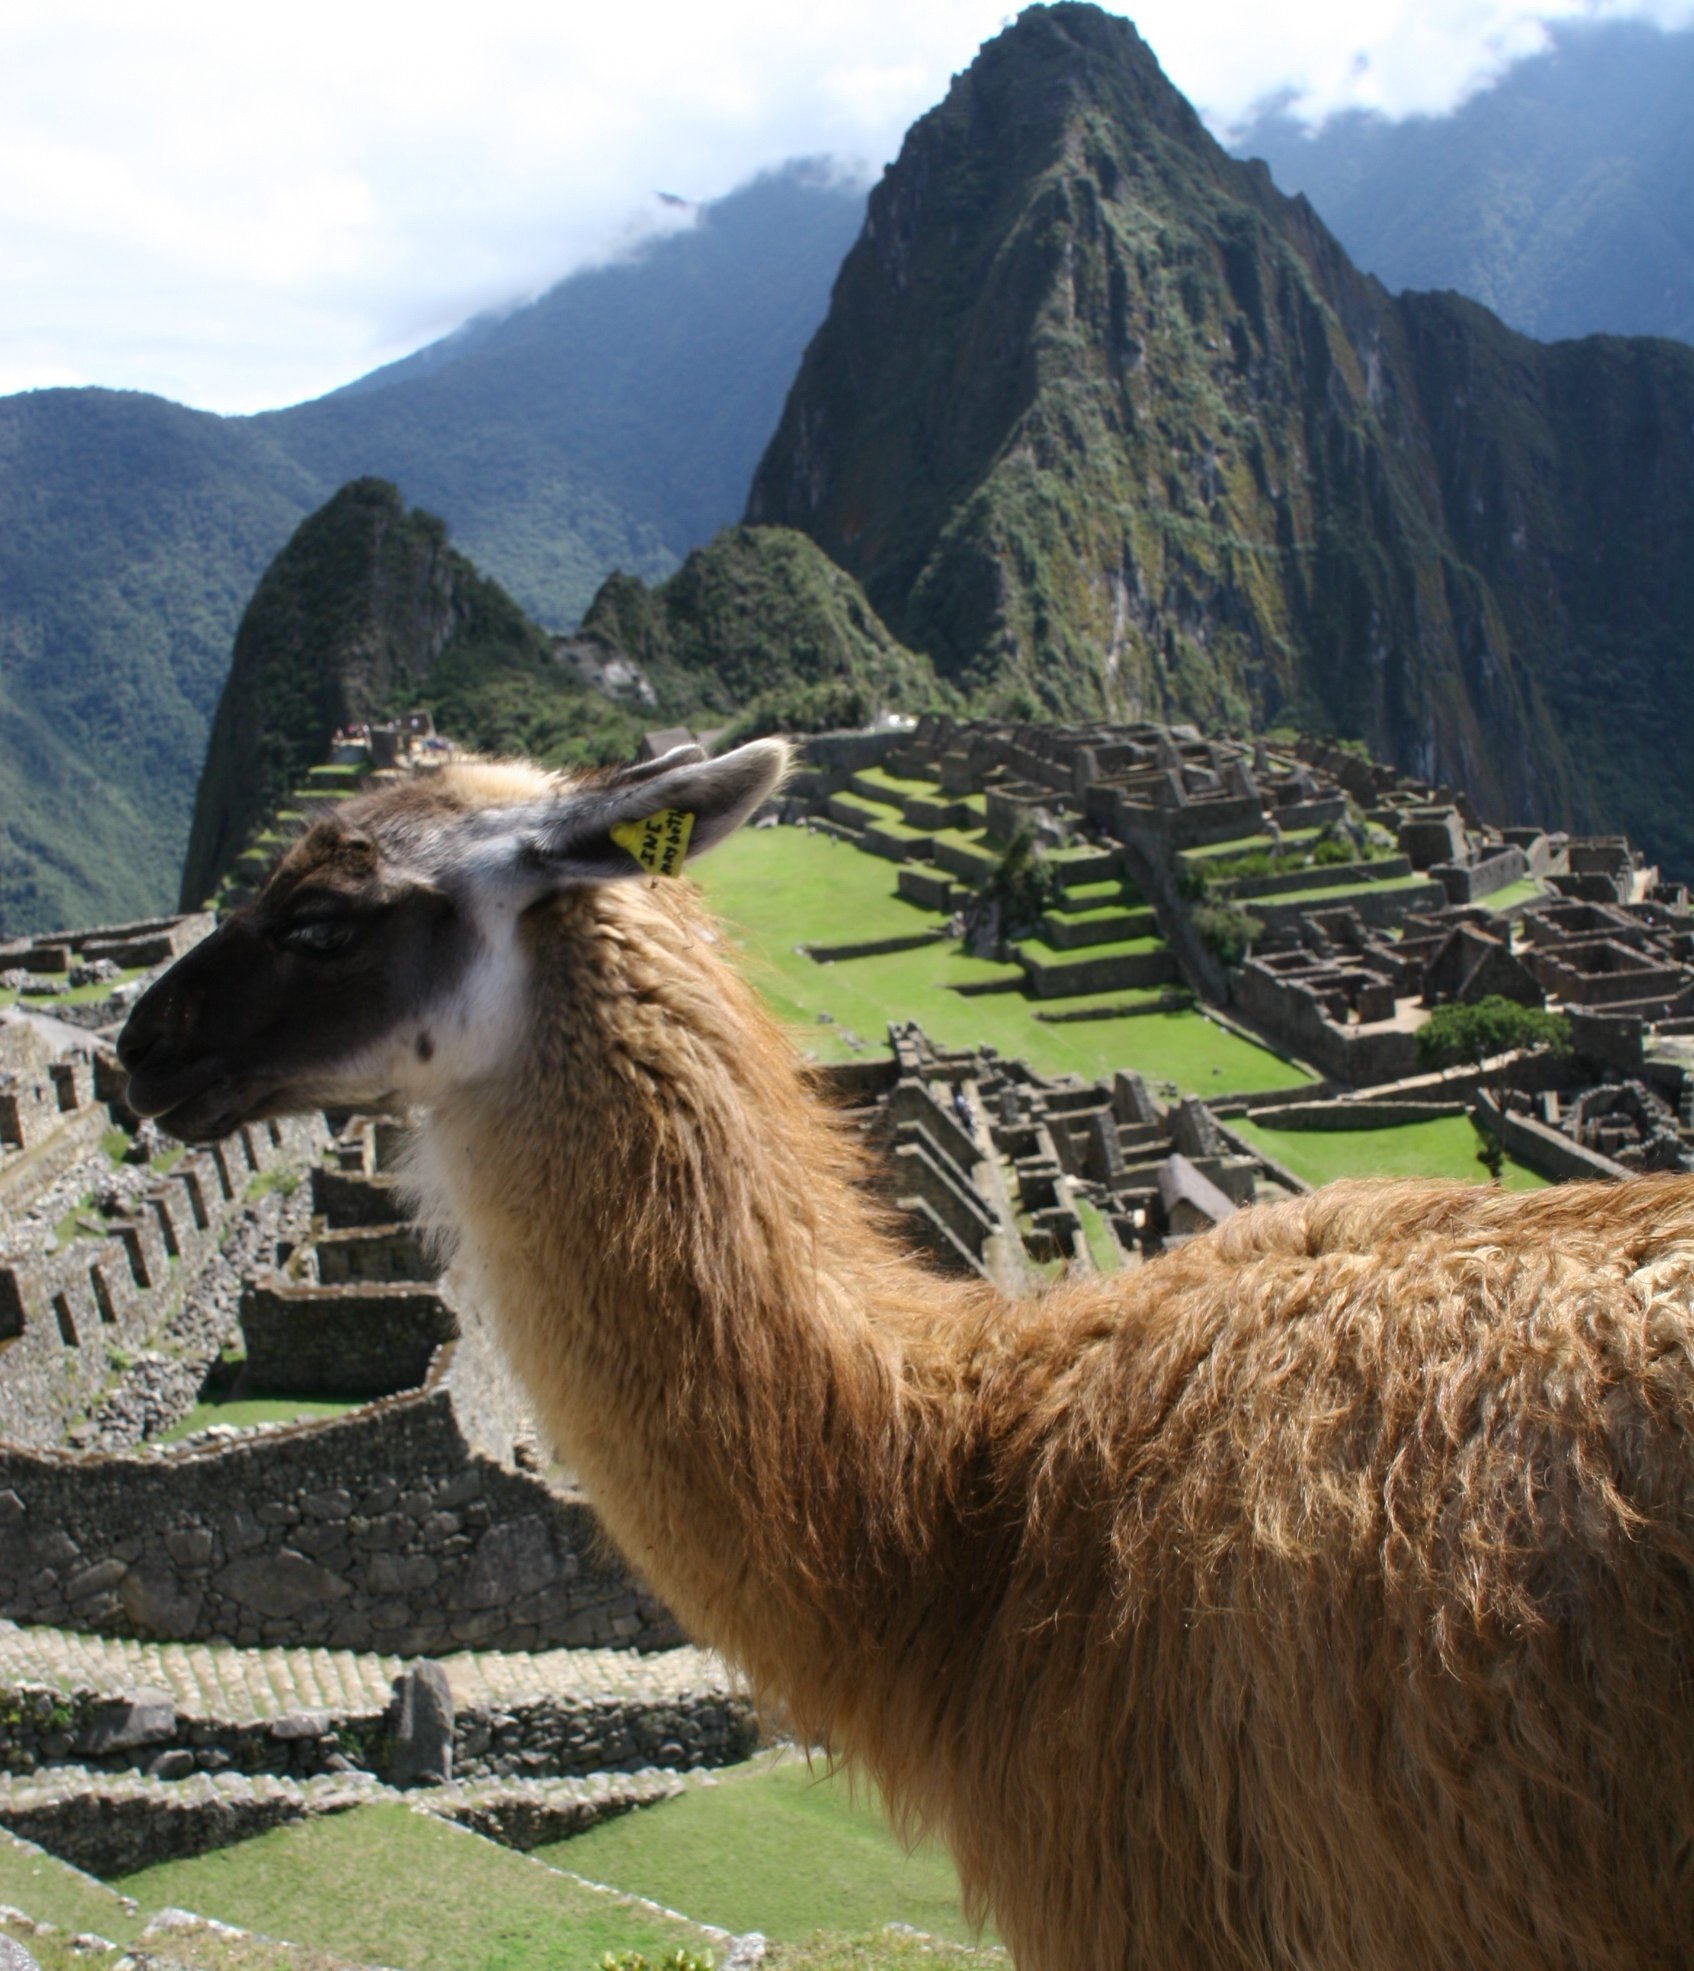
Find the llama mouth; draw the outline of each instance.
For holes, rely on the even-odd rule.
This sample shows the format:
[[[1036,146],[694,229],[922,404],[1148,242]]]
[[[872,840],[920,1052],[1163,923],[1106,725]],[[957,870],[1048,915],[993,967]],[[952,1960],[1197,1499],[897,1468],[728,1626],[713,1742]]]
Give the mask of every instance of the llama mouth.
[[[141,1067],[132,1074],[126,1096],[129,1106],[139,1114],[152,1118],[165,1133],[189,1145],[204,1145],[223,1139],[255,1115],[262,1091],[230,1080],[221,1061],[212,1058],[163,1076]]]
[[[174,1111],[187,1107],[224,1078],[223,1065],[216,1057],[206,1057],[183,1068],[162,1073],[143,1064],[132,1070],[125,1093],[128,1104],[138,1115],[163,1120]]]

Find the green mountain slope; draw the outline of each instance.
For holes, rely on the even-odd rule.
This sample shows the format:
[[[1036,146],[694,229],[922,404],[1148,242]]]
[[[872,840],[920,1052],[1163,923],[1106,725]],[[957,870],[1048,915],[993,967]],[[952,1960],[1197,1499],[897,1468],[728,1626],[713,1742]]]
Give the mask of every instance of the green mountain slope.
[[[406,506],[391,483],[369,478],[352,482],[302,524],[266,571],[241,621],[200,780],[181,891],[181,907],[192,908],[209,896],[259,827],[324,757],[336,729],[425,702],[455,738],[493,750],[522,750],[544,757],[629,755],[638,734],[623,711],[584,689],[553,656],[551,642],[500,588],[449,546],[441,520]]]
[[[1547,352],[1462,304],[1394,300],[1353,266],[1310,209],[1216,146],[1127,22],[1087,5],[1066,4],[1021,14],[917,125],[879,188],[751,489],[748,519],[803,529],[856,577],[897,638],[932,657],[944,678],[991,703],[1070,714],[1189,715],[1236,726],[1287,719],[1355,735],[1507,816],[1628,829],[1679,867],[1694,869],[1694,820],[1660,800],[1694,711],[1687,545],[1694,537],[1694,351],[1603,341]],[[1657,720],[1624,728],[1596,719],[1616,681],[1619,701],[1656,704]]]
[[[1560,23],[1546,53],[1520,62],[1449,115],[1397,121],[1358,112],[1334,118],[1313,131],[1276,109],[1258,117],[1231,142],[1238,154],[1265,158],[1281,188],[1306,194],[1358,263],[1393,289],[1455,289],[1483,303],[1520,331],[1548,340],[1603,332],[1694,337],[1694,30],[1664,33],[1636,20]]]
[[[784,528],[728,528],[654,588],[622,573],[609,579],[596,597],[573,644],[601,664],[614,652],[640,666],[666,710],[705,721],[741,712],[766,729],[868,723],[883,709],[925,709],[948,700],[928,662],[899,645],[870,607],[857,583],[805,536]]]
[[[247,593],[311,494],[304,472],[267,442],[238,425],[137,393],[43,391],[0,400],[0,925],[9,931],[132,916],[169,902],[186,833],[204,737],[228,661],[229,636]]]
[[[834,267],[860,222],[862,194],[799,166],[703,208],[696,227],[655,241],[629,261],[575,275],[536,303],[469,329],[320,402],[256,419],[220,419],[138,393],[47,391],[0,399],[0,932],[15,932],[166,908],[176,893],[196,783],[238,620],[260,574],[301,520],[347,478],[379,473],[440,514],[551,628],[570,627],[613,567],[659,577],[735,515],[807,336],[823,314]]]
[[[861,222],[864,194],[801,164],[767,176],[704,210],[695,228],[667,237],[633,259],[579,273],[527,308],[468,331],[346,391],[254,422],[327,485],[378,472],[447,520],[456,541],[548,628],[573,627],[612,567],[656,579],[735,516],[807,339],[823,315],[831,281]]]

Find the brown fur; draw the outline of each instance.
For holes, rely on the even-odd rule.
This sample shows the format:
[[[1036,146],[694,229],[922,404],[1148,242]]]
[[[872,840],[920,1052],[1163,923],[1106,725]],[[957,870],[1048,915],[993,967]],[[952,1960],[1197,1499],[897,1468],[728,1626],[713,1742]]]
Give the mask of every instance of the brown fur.
[[[935,1276],[904,1255],[855,1187],[855,1157],[803,1089],[789,1047],[713,947],[695,906],[658,887],[587,892],[540,912],[533,933],[538,1021],[515,1087],[463,1099],[434,1118],[435,1146],[521,1374],[624,1545],[698,1635],[723,1648],[814,1737],[867,1768],[908,1823],[946,1831],[974,1906],[991,1910],[1026,1971],[1093,1966],[1620,1967],[1678,1962],[1694,1931],[1690,1371],[1694,1182],[1673,1178],[1521,1196],[1434,1183],[1346,1186],[1245,1215],[1127,1282],[1068,1284],[1025,1306]]]
[[[807,1090],[791,1049],[729,964],[686,885],[626,882],[568,893],[523,918],[534,1020],[510,1072],[442,1100],[424,1129],[419,1188],[462,1247],[542,1418],[587,1479],[613,1535],[698,1637],[723,1649],[798,1728],[875,1777],[903,1822],[949,1838],[973,1908],[992,1911],[1024,1971],[1457,1971],[1646,1971],[1694,1952],[1694,1455],[1694,1179],[1666,1178],[1521,1196],[1439,1183],[1351,1184],[1247,1214],[1123,1281],[1072,1281],[1021,1305],[916,1263],[865,1197],[857,1152]],[[541,782],[484,772],[356,805],[348,825],[371,827],[410,799],[420,828],[464,805],[527,798]],[[134,1033],[166,1101],[202,990],[188,969]]]

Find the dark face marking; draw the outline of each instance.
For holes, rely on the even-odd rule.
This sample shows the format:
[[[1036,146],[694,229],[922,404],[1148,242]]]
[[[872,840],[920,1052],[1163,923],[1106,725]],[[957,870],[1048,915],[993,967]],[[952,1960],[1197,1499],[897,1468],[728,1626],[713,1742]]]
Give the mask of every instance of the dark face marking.
[[[432,1059],[435,1051],[433,1040],[429,1033],[425,1031],[419,1034],[416,1041],[416,1053],[419,1060],[426,1063]]]
[[[130,1072],[129,1102],[184,1141],[207,1142],[261,1116],[308,1110],[349,1094],[349,1063],[380,1056],[381,1043],[455,984],[474,949],[473,935],[448,896],[426,884],[386,878],[374,843],[365,834],[337,834],[332,823],[319,823],[286,859],[262,895],[177,962],[138,1001],[119,1040],[119,1055]],[[420,1033],[418,1058],[429,1060],[434,1042]]]

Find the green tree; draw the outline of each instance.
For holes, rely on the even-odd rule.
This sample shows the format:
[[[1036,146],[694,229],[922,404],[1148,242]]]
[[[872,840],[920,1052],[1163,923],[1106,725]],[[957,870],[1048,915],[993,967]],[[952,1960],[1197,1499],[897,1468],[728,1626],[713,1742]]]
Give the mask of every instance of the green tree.
[[[1192,922],[1201,942],[1226,968],[1240,965],[1248,955],[1252,946],[1264,933],[1263,921],[1240,907],[1226,903],[1216,904],[1201,902],[1192,910]]]
[[[1464,1064],[1486,1071],[1485,1082],[1499,1116],[1504,1119],[1508,1091],[1515,1085],[1521,1065],[1532,1056],[1566,1057],[1571,1049],[1570,1022],[1566,1015],[1524,1005],[1496,994],[1470,1003],[1438,1006],[1416,1036],[1419,1065],[1431,1071]],[[1484,1141],[1479,1156],[1497,1181],[1504,1163],[1504,1147],[1499,1133],[1477,1124]]]
[[[1063,887],[1059,871],[1047,857],[1029,821],[1021,822],[997,863],[980,884],[966,912],[966,947],[983,956],[1003,956],[1008,942],[1037,931],[1043,914],[1059,899]]]

